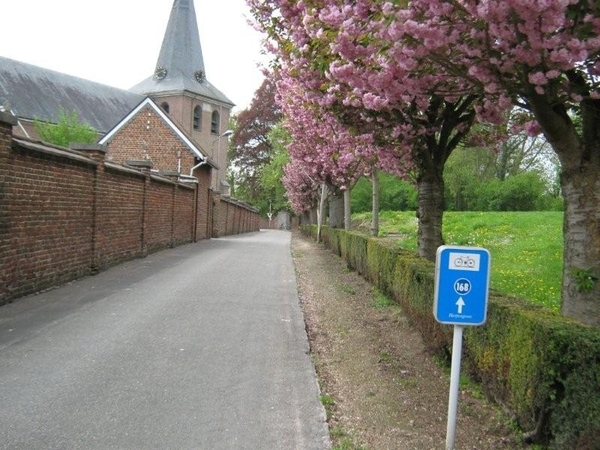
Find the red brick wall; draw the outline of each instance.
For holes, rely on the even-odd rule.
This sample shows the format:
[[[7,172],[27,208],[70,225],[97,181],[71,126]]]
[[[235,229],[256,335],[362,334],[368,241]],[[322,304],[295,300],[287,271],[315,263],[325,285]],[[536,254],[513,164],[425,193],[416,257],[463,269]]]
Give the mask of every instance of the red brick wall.
[[[225,208],[226,204],[221,202],[221,195],[218,193],[213,193],[212,202],[212,208],[213,212],[212,223],[213,224],[212,237],[218,237],[226,234],[224,225],[226,221]]]
[[[96,229],[95,268],[101,269],[119,262],[137,257],[143,254],[142,229],[144,198],[144,188],[145,178],[143,174],[113,166],[109,166],[99,169],[96,205]]]
[[[154,166],[162,171],[177,172],[180,167],[180,173],[189,174],[191,169],[195,164],[195,157],[175,133],[163,121],[153,108],[147,107],[143,109],[112,138],[108,144],[108,160],[124,164],[127,160],[150,160]]]
[[[174,196],[173,201],[174,208],[173,213],[173,244],[178,245],[192,241],[193,237],[194,215],[194,203],[196,195],[195,188],[190,186],[173,185]]]
[[[148,184],[146,211],[146,232],[144,236],[147,246],[149,252],[173,246],[172,231],[173,205],[173,186],[167,182],[154,181]]]
[[[260,230],[260,217],[258,211],[241,202],[229,197],[225,197],[215,194],[215,213],[217,216],[214,221],[218,224],[218,229],[213,233],[213,237],[223,236],[258,231]]]
[[[196,213],[197,211],[196,222],[196,239],[209,239],[213,234],[213,206],[212,193],[210,189],[211,175],[211,170],[209,165],[202,165],[194,171],[194,175],[198,180],[197,198],[196,200],[197,204]]]
[[[92,263],[93,193],[95,167],[92,161],[86,162],[46,153],[33,152],[16,145],[7,154],[4,146],[1,151],[6,158],[0,189],[3,193],[1,200],[2,226],[0,261],[0,298],[18,296],[35,290],[38,285],[56,285],[91,272]]]
[[[105,151],[100,145],[82,146],[73,151],[22,139],[13,139],[11,117],[0,112],[0,305],[21,296],[54,286],[132,258],[144,256],[151,251],[210,237],[212,232],[212,192],[209,188],[211,169],[205,164],[194,171],[199,183],[182,183],[152,175],[149,170],[142,171],[105,161]],[[219,203],[217,211],[243,211],[258,217],[249,207],[229,199]],[[214,220],[223,221],[223,230],[241,229],[227,216],[215,216]]]
[[[9,165],[10,149],[12,141],[12,131],[13,117],[0,111],[0,269],[5,269],[0,271],[0,298],[10,296],[9,282],[13,277],[9,264],[12,260],[14,256],[14,248],[11,241],[11,223],[10,214],[6,207],[8,196],[7,197],[9,171],[8,170]]]

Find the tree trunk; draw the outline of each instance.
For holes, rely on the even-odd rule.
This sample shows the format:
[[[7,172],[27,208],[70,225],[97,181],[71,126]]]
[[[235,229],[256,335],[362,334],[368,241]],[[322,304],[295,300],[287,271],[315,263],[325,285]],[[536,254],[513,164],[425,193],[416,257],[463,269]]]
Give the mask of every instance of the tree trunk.
[[[372,216],[371,235],[377,237],[379,234],[379,180],[378,173],[377,169],[373,169],[372,178]]]
[[[339,193],[332,194],[329,199],[329,211],[328,226],[332,228],[344,228],[344,203],[343,196]]]
[[[563,229],[564,235],[563,277],[562,296],[562,314],[600,328],[600,168],[600,164],[587,164],[579,166],[577,170],[564,170],[561,181],[565,205],[565,212]]]
[[[321,186],[321,193],[318,210],[317,211],[317,243],[320,242],[321,236],[321,228],[324,220],[325,210],[325,202],[327,194],[327,188],[325,182]]]
[[[562,169],[561,184],[565,205],[563,228],[564,250],[563,259],[562,314],[600,328],[600,156],[600,134],[598,130],[598,123],[600,119],[600,102],[591,99],[582,101],[580,105],[581,133],[566,112],[566,108],[558,103],[551,105],[544,96],[538,95],[532,89],[528,96],[533,113],[541,126],[547,139],[560,160]]]
[[[444,208],[444,184],[441,172],[440,174],[426,174],[420,177],[417,182],[418,198],[418,208],[417,212],[418,224],[418,247],[420,256],[431,261],[435,261],[437,248],[443,244],[442,233],[442,224]]]
[[[345,231],[350,231],[351,229],[351,193],[350,189],[346,189],[344,192],[344,225]]]

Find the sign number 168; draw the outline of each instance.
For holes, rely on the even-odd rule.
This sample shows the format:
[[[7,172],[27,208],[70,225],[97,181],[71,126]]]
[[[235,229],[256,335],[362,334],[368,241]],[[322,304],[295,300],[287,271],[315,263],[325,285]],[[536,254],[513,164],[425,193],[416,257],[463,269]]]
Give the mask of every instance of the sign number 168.
[[[464,278],[461,278],[456,281],[454,285],[455,292],[460,295],[464,295],[468,294],[471,290],[471,285],[470,281]]]

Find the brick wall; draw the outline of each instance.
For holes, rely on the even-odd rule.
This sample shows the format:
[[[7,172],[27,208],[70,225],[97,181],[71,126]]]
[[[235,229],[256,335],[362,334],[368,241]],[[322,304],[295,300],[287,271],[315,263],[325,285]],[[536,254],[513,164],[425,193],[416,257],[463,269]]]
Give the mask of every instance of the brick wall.
[[[213,231],[212,192],[209,188],[211,172],[209,166],[200,166],[194,173],[198,183],[180,182],[152,174],[148,163],[143,171],[106,161],[105,148],[97,145],[81,146],[70,150],[12,136],[12,116],[0,112],[0,305],[18,297],[66,282],[133,258],[142,257],[153,251],[210,237]],[[258,217],[257,213],[246,205],[226,199],[223,204],[239,213]],[[227,223],[225,215],[223,230],[258,231],[252,228],[252,219],[247,220],[243,226]]]
[[[0,177],[1,204],[0,265],[0,298],[35,290],[36,280],[45,280],[45,284],[59,284],[75,276],[85,275],[90,272],[92,243],[91,234],[93,223],[92,210],[95,163],[84,158],[66,158],[59,152],[42,152],[18,146],[7,140],[7,128],[2,127],[4,132],[0,144],[0,153],[2,153]]]
[[[215,227],[213,237],[231,235],[259,231],[260,229],[260,217],[258,211],[244,203],[233,198],[214,193],[213,197],[215,206],[215,217],[213,222]]]
[[[144,174],[133,170],[128,170],[115,165],[103,165],[98,172],[98,184],[96,198],[96,226],[95,235],[96,243],[94,263],[94,269],[102,269],[118,262],[138,257],[144,253],[142,237],[142,231],[144,207],[144,189],[145,179]]]
[[[173,231],[172,233],[174,207],[173,209],[173,187],[169,185],[169,181],[165,179],[164,183],[160,181],[156,182],[148,183],[148,188],[146,194],[146,209],[147,219],[145,239],[148,251],[152,252],[157,249],[169,247],[173,247]]]
[[[123,164],[130,160],[147,160],[152,162],[153,166],[165,172],[180,172],[188,175],[196,163],[195,157],[187,147],[151,107],[147,106],[131,119],[108,143],[108,160]]]
[[[211,176],[211,170],[209,166],[204,165],[199,167],[194,171],[194,175],[198,181],[197,197],[196,202],[196,229],[195,231],[197,239],[209,239],[213,234],[213,206],[212,191],[210,190]]]
[[[220,182],[226,179],[227,153],[227,137],[218,139],[220,134],[227,130],[230,120],[230,107],[200,99],[194,96],[176,94],[172,95],[154,96],[153,100],[159,105],[165,102],[169,104],[169,117],[195,142],[200,146],[208,157],[215,162],[220,169],[212,173],[216,180],[213,185],[214,188],[220,186]],[[201,107],[201,130],[193,130],[193,111],[196,106]],[[220,118],[219,133],[211,133],[212,111],[218,111]]]
[[[173,241],[173,245],[180,245],[184,243],[191,242],[193,238],[194,216],[194,203],[196,196],[195,188],[191,186],[179,185],[173,185]]]

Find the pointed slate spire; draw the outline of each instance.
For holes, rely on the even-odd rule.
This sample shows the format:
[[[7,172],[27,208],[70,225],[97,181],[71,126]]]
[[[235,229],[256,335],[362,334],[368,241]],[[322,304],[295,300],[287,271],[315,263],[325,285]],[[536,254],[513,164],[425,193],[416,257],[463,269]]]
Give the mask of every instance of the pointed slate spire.
[[[205,77],[205,70],[193,0],[175,0],[172,9],[157,63],[155,74],[156,78],[175,79],[182,76],[191,79],[195,79],[199,82],[203,82]]]
[[[234,105],[227,97],[207,80],[193,0],[175,0],[172,9],[155,69],[153,75],[132,88],[131,91],[142,94],[156,94],[170,92],[189,92],[222,102],[229,105]]]

